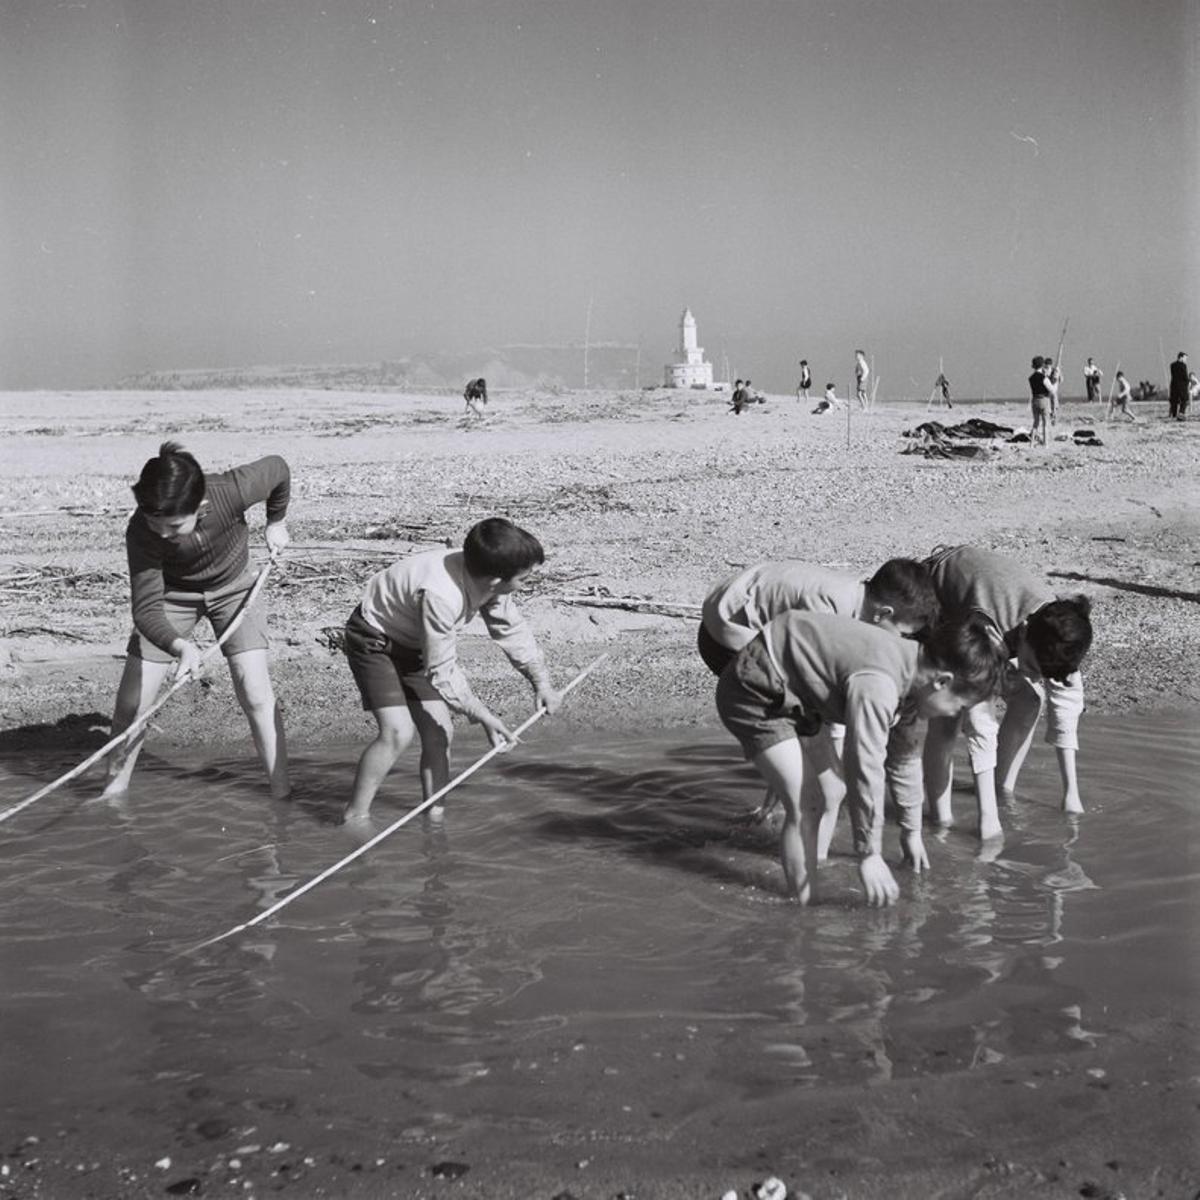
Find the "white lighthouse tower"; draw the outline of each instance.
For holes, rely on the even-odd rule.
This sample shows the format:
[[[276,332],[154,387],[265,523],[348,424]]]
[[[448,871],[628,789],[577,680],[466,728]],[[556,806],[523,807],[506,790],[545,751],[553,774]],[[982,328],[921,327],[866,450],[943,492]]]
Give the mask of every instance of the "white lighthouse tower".
[[[670,388],[711,387],[713,383],[713,365],[705,361],[702,348],[697,345],[697,331],[695,319],[689,308],[685,308],[680,320],[679,342],[674,361],[666,365],[664,371],[665,386]]]

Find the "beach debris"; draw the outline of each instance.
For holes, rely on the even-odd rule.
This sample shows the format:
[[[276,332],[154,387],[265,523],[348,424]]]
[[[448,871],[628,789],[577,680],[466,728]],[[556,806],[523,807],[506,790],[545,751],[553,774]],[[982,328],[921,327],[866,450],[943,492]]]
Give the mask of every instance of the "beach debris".
[[[788,1190],[785,1184],[777,1177],[771,1176],[754,1187],[753,1194],[756,1200],[787,1200]]]
[[[739,1194],[736,1189],[730,1189],[722,1194],[721,1200],[739,1200]]]
[[[433,1165],[429,1168],[432,1178],[437,1179],[455,1180],[466,1174],[470,1169],[469,1164],[447,1160]]]
[[[183,1196],[192,1195],[200,1195],[202,1188],[202,1181],[196,1177],[186,1177],[170,1184],[165,1188],[166,1194]]]
[[[558,603],[586,607],[619,609],[627,611],[680,618],[693,619],[700,617],[701,606],[690,602],[662,601],[640,595],[613,596],[601,585],[581,594],[561,595],[550,595],[546,597]]]
[[[1015,431],[1012,427],[1001,425],[982,418],[973,417],[963,422],[948,426],[936,421],[923,422],[910,430],[902,431],[901,436],[908,438],[933,437],[986,439],[998,437],[1011,437]]]
[[[164,1156],[155,1162],[154,1165],[157,1169],[164,1170],[170,1169],[172,1162],[171,1158],[168,1156]]]

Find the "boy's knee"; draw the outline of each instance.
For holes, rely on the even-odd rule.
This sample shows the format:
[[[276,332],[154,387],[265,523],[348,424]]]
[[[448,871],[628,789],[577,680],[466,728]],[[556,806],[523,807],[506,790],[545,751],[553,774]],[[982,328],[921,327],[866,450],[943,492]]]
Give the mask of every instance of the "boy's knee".
[[[273,691],[269,684],[265,686],[243,690],[239,698],[244,712],[249,716],[264,718],[270,717],[274,712],[277,705]]]

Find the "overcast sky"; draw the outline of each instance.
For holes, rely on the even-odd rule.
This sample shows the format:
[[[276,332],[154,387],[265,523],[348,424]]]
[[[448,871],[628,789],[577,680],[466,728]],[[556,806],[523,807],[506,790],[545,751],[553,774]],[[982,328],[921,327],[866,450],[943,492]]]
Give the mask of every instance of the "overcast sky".
[[[1197,115],[1199,5],[1193,0],[721,0],[429,0],[0,0],[0,214],[0,387],[102,386],[133,370],[307,362],[368,362],[423,350],[464,351],[511,342],[582,342],[590,299],[592,340],[643,342],[643,363],[669,359],[681,308],[691,306],[710,357],[770,390],[791,389],[800,356],[843,390],[858,345],[874,356],[883,394],[927,393],[940,358],[959,393],[1020,394],[1031,354],[1052,351],[1069,314],[1068,371],[1093,353],[1110,377],[1118,357],[1133,378],[1161,377],[1160,350],[1200,352],[1200,162]]]

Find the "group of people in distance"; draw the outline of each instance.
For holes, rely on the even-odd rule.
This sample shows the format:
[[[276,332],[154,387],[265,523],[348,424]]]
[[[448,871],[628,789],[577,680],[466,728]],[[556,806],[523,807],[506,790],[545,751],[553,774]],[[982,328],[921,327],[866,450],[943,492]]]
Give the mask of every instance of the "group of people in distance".
[[[899,809],[903,857],[919,872],[930,863],[921,834],[925,805],[942,825],[951,824],[952,753],[959,729],[965,724],[982,840],[1000,835],[998,798],[1012,795],[1048,694],[1049,740],[1057,751],[1065,812],[1082,812],[1074,758],[1083,697],[1079,667],[1092,642],[1087,598],[1059,598],[1021,564],[982,548],[940,548],[925,560],[891,559],[865,582],[806,562],[765,562],[741,571],[712,588],[703,605],[697,648],[716,676],[716,711],[783,806],[781,857],[789,891],[805,902],[813,897],[817,864],[827,855],[842,802],[848,803],[862,882],[871,904],[891,904],[899,890],[882,854],[885,787]],[[120,734],[148,709],[174,661],[181,674],[200,672],[203,659],[190,636],[201,617],[209,618],[225,657],[273,797],[290,794],[285,735],[267,664],[266,608],[260,597],[243,612],[257,577],[249,565],[248,508],[266,503],[266,545],[276,554],[288,545],[287,515],[291,480],[287,462],[274,454],[218,474],[205,474],[192,454],[169,441],[145,465],[133,490],[137,506],[125,529],[134,623],[114,713],[113,733]],[[543,655],[512,597],[545,557],[539,540],[503,517],[475,523],[460,549],[432,549],[402,559],[371,576],[345,626],[344,650],[364,708],[372,713],[378,730],[359,758],[345,820],[366,823],[376,793],[403,750],[419,737],[421,788],[426,800],[448,782],[454,713],[482,726],[494,748],[517,741],[509,726],[474,693],[457,659],[457,636],[477,614],[547,713],[562,704]],[[108,759],[107,796],[126,790],[142,743],[139,733]],[[997,722],[992,702],[998,693],[1007,699],[1003,721]]]
[[[925,806],[942,826],[951,824],[952,760],[957,733],[965,724],[982,841],[1000,836],[998,797],[1011,797],[1049,692],[1049,740],[1057,751],[1065,813],[1082,812],[1076,772],[1077,728],[1084,701],[1079,667],[1091,644],[1090,602],[1082,596],[1061,599],[1019,563],[983,548],[960,546],[938,549],[926,560],[890,559],[866,582],[805,562],[766,562],[748,568],[716,584],[704,601],[697,650],[717,679],[717,713],[782,805],[781,856],[788,891],[806,903],[814,897],[817,865],[826,857],[843,800],[849,807],[860,877],[870,904],[892,904],[899,889],[882,853],[885,790],[889,791],[899,814],[902,857],[918,872],[930,865],[921,832]],[[997,722],[993,698],[1002,694],[1007,702],[1003,721]]]
[[[855,383],[856,399],[860,407],[865,410],[870,407],[871,401],[867,391],[867,383],[871,370],[864,351],[858,348],[855,352]],[[846,402],[836,395],[836,386],[834,382],[827,382],[823,397],[812,411],[817,415],[843,406]],[[799,365],[800,371],[796,394],[798,400],[805,401],[809,400],[812,383],[811,370],[807,359],[801,359]]]

